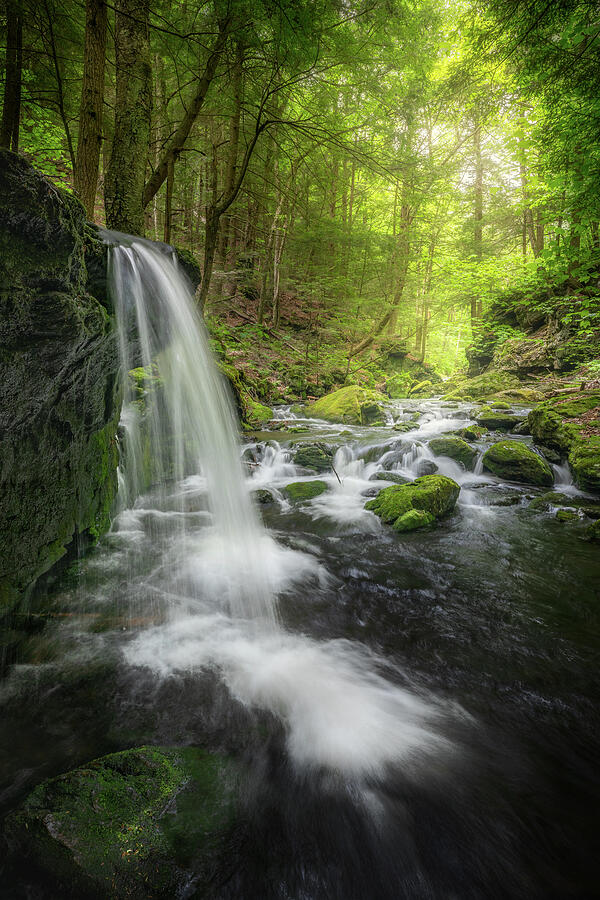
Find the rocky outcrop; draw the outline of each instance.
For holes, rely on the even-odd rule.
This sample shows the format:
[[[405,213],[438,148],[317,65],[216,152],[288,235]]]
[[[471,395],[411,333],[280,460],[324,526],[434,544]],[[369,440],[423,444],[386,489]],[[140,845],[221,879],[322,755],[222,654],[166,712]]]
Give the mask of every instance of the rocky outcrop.
[[[596,391],[583,392],[579,391],[565,396],[560,396],[541,404],[529,413],[527,421],[535,442],[558,452],[562,458],[566,457],[577,485],[584,490],[600,493],[600,392]]]
[[[447,515],[453,510],[460,492],[460,486],[448,477],[436,474],[424,476],[404,485],[397,485],[381,490],[377,496],[365,505],[365,509],[372,511],[386,524],[391,524],[394,530],[400,533],[411,531],[433,524],[437,520]]]
[[[94,539],[108,527],[110,510],[116,493],[118,394],[118,354],[107,295],[105,271],[106,251],[93,226],[86,225],[83,206],[72,196],[50,184],[21,157],[0,150],[0,481],[0,606],[9,604],[59,559],[78,536],[86,535]],[[88,276],[88,262],[94,277]]]
[[[511,481],[550,487],[554,481],[553,473],[547,462],[522,442],[513,440],[503,440],[491,446],[483,456],[483,467],[499,477]]]
[[[184,897],[195,879],[201,884],[219,882],[221,859],[225,870],[234,845],[237,773],[232,760],[194,748],[143,747],[102,757],[82,767],[40,784],[6,820],[5,833],[11,852],[21,861],[26,861],[57,889],[56,896],[162,898]]]

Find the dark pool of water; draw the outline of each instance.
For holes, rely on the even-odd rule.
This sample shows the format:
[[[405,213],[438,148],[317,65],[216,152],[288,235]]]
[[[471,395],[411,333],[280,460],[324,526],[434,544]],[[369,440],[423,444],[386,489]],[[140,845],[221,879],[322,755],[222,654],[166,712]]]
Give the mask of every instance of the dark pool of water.
[[[146,578],[134,587],[127,581],[129,564],[109,540],[35,600],[39,629],[18,635],[0,689],[0,809],[6,814],[37,782],[105,753],[142,744],[195,744],[236,754],[248,769],[246,839],[234,874],[211,895],[224,898],[292,898],[484,900],[491,898],[587,899],[600,896],[598,874],[600,819],[599,727],[600,563],[597,547],[582,540],[583,524],[562,525],[551,515],[528,510],[527,499],[535,490],[472,479],[465,483],[456,514],[433,530],[400,536],[362,521],[353,526],[345,497],[316,519],[315,504],[296,508],[276,503],[262,507],[265,523],[281,545],[307,552],[327,574],[326,580],[311,570],[280,592],[279,609],[285,629],[322,641],[342,637],[370,648],[385,679],[400,686],[409,684],[461,712],[445,719],[444,732],[455,750],[423,764],[417,775],[392,765],[384,775],[357,780],[342,773],[295,767],[286,749],[284,727],[269,713],[255,713],[233,698],[215,672],[174,671],[167,679],[125,661],[123,648],[164,619],[164,605],[155,597],[152,553],[147,553]],[[11,860],[5,862],[1,896],[18,898],[59,896]],[[522,501],[512,506],[493,506],[481,499],[490,490],[523,492]],[[381,436],[356,432],[350,440],[355,456]],[[160,526],[145,524],[150,547],[162,541]],[[287,478],[275,470],[260,485],[275,488]],[[355,500],[365,487],[364,471],[357,476]]]

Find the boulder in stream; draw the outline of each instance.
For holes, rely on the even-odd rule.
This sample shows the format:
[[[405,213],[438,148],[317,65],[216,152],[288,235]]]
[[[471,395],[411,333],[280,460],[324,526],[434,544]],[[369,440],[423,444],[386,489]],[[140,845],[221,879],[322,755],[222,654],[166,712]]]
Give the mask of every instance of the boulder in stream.
[[[227,861],[234,857],[240,831],[236,832],[238,768],[228,758],[193,748],[164,748],[147,746],[105,756],[75,770],[41,783],[5,821],[5,833],[11,853],[40,871],[68,896],[98,897],[173,898],[194,880],[198,884],[217,881],[229,874]]]
[[[427,475],[405,485],[395,485],[384,489],[364,507],[378,515],[385,524],[391,524],[394,529],[399,532],[411,531],[431,524],[449,514],[454,508],[461,489],[452,479],[442,475]]]
[[[493,444],[486,452],[483,457],[483,464],[484,468],[501,478],[511,481],[549,487],[554,481],[553,473],[547,462],[530,448],[520,441],[506,439]]]
[[[301,467],[314,470],[318,472],[322,472],[331,470],[333,461],[334,452],[332,448],[323,443],[313,443],[299,444],[295,452],[294,464]]]
[[[309,416],[322,419],[329,422],[357,425],[363,425],[384,424],[385,418],[382,402],[382,395],[374,391],[358,385],[348,385],[321,398],[308,406],[305,411]]]
[[[487,406],[481,409],[477,415],[476,420],[477,424],[490,430],[511,431],[520,424],[523,420],[515,415],[498,410],[494,410]]]
[[[430,440],[428,447],[435,456],[445,456],[463,465],[466,470],[472,469],[478,453],[465,441],[457,437],[440,437]]]
[[[328,489],[327,483],[319,480],[299,482],[290,483],[282,490],[290,501],[294,503],[309,501],[323,493]]]

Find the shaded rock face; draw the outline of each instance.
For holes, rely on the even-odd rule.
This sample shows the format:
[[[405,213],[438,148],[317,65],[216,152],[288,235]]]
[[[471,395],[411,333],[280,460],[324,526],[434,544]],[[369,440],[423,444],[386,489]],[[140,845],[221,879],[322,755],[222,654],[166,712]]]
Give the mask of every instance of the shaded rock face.
[[[4,827],[8,846],[17,859],[25,860],[61,890],[60,896],[90,897],[169,898],[191,895],[184,889],[196,880],[201,885],[220,881],[228,860],[234,858],[238,839],[235,821],[238,771],[230,759],[194,748],[142,747],[105,756],[75,770],[44,782],[34,789],[17,810],[8,816]]]
[[[118,397],[118,351],[112,323],[107,307],[105,267],[106,251],[92,226],[86,225],[83,207],[74,198],[50,184],[21,157],[0,150],[0,607],[17,599],[20,593],[62,556],[75,537],[86,533],[94,538],[108,527],[110,511],[116,492]],[[86,262],[93,261],[95,297],[90,294]]]

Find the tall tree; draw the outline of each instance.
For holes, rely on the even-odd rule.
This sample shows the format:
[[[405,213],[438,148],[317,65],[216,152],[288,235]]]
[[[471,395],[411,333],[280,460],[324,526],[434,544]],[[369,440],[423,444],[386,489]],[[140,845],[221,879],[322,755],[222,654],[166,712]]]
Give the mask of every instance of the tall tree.
[[[149,0],[117,0],[115,18],[115,44],[116,90],[114,131],[105,185],[106,220],[108,227],[133,234],[144,234],[144,205],[143,201],[145,174],[149,146],[152,100],[152,79],[149,34]]]
[[[19,147],[19,131],[21,107],[22,51],[22,29],[23,25],[21,5],[17,0],[8,0],[7,11],[6,69],[2,121],[0,129],[0,146],[17,152]]]
[[[79,131],[74,178],[74,187],[85,207],[88,218],[93,220],[102,138],[102,130],[107,30],[107,8],[105,0],[86,0],[86,18],[82,88],[79,118]]]

